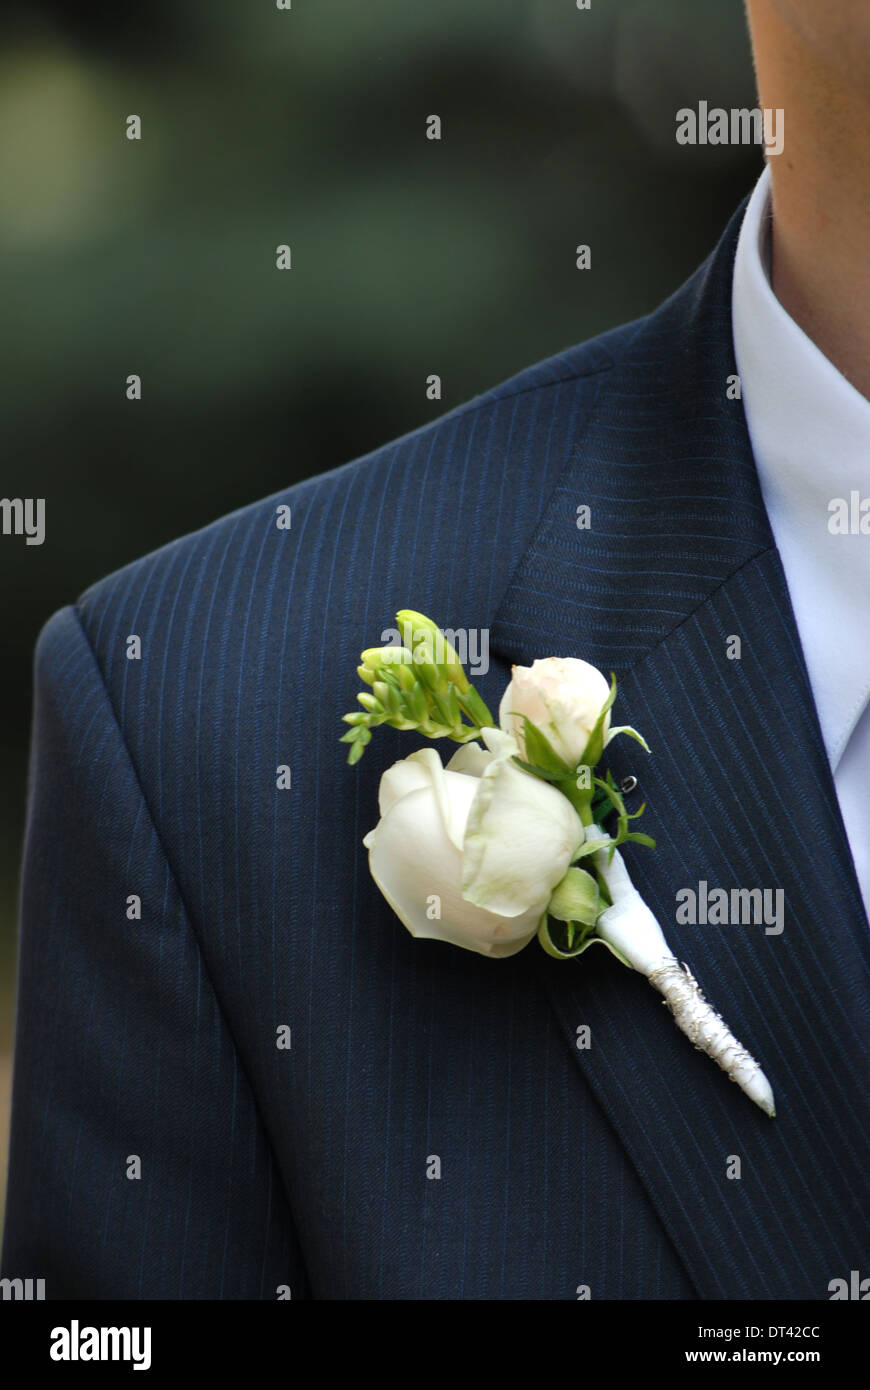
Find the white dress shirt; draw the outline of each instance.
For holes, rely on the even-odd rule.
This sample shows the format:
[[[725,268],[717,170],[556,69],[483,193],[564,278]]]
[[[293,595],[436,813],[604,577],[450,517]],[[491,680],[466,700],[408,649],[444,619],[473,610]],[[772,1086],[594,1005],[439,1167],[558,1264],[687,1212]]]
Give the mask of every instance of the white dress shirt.
[[[735,354],[743,401],[763,497],[786,577],[816,707],[865,907],[870,917],[870,534],[834,534],[829,528],[831,499],[870,498],[870,403],[839,372],[776,300],[769,278],[770,176],[766,166],[749,201],[739,236],[733,275],[732,319]]]

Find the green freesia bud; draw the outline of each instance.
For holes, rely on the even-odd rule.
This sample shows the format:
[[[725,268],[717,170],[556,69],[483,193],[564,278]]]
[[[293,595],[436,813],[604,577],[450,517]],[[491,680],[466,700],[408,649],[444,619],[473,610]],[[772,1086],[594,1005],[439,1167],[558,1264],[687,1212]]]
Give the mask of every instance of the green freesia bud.
[[[356,695],[364,713],[357,711],[343,718],[352,727],[342,738],[351,745],[350,762],[357,762],[375,727],[386,724],[401,730],[415,730],[429,738],[449,738],[461,744],[477,739],[482,729],[494,729],[494,721],[484,701],[469,682],[457,654],[443,631],[424,615],[408,608],[397,613],[397,621],[405,634],[406,644],[368,648],[361,653],[357,674],[370,689]]]
[[[464,695],[469,691],[470,685],[458,656],[440,628],[428,618],[414,610],[404,609],[397,612],[397,622],[404,639],[404,643],[414,654],[415,665],[420,668],[435,667],[445,683],[452,680],[459,694]]]
[[[397,668],[403,664],[408,665],[412,662],[412,652],[403,646],[387,646],[385,647],[367,649],[361,653],[361,660],[363,668],[374,671],[383,666]]]
[[[398,664],[395,668],[395,675],[398,681],[399,686],[405,691],[410,692],[414,690],[417,684],[414,674],[409,665],[403,664]]]
[[[365,692],[357,694],[357,699],[364,709],[373,714],[380,715],[384,713],[383,707],[379,701],[373,696]]]
[[[410,693],[410,707],[412,715],[420,725],[425,724],[428,719],[428,705],[423,687],[416,682],[413,689]]]

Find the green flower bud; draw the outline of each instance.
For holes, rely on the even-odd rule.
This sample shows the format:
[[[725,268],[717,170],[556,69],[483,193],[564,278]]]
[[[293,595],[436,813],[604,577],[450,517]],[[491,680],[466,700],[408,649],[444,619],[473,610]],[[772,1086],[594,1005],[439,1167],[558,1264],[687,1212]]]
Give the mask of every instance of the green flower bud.
[[[412,659],[412,654],[407,648],[400,646],[385,646],[387,647],[365,649],[361,654],[361,661],[364,667],[372,671],[376,670],[382,666],[397,668],[403,664],[408,665]]]
[[[399,686],[405,691],[409,693],[414,690],[417,684],[414,674],[409,665],[405,664],[400,664],[395,667],[395,675],[398,681]]]
[[[428,705],[423,687],[416,682],[414,688],[410,694],[410,703],[411,713],[416,720],[421,726],[427,722],[428,718]]]
[[[404,609],[397,612],[397,622],[407,645],[414,654],[416,666],[424,668],[434,666],[445,681],[452,680],[460,694],[466,694],[470,686],[458,656],[440,628],[429,619],[414,610]]]

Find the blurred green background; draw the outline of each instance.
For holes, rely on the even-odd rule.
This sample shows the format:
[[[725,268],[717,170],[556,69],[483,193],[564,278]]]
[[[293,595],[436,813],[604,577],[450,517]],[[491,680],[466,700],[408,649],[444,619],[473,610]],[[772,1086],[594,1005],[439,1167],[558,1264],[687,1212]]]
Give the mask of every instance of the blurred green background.
[[[0,23],[1,496],[46,498],[46,543],[0,535],[3,650],[0,872],[0,1202],[5,1178],[19,861],[25,800],[33,644],[45,619],[102,575],[225,512],[373,449],[549,354],[653,308],[703,260],[762,166],[759,149],[675,145],[675,113],[683,105],[753,106],[755,93],[741,0],[594,0],[587,11],[566,0],[297,0],[288,11],[266,0],[153,0],[142,6],[68,0],[6,0]],[[592,246],[592,270],[575,269],[576,244]],[[142,376],[143,400],[126,400],[126,377]],[[426,377],[442,377],[443,400],[426,400]],[[281,242],[292,246],[292,271],[274,267]],[[426,140],[426,117],[441,116],[442,141]],[[141,116],[142,140],[126,139],[126,117]]]

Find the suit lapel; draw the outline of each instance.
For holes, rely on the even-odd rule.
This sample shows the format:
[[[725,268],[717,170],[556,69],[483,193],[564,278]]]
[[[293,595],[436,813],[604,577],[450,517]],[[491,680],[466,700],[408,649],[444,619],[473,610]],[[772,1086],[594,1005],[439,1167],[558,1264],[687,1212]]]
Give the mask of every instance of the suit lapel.
[[[779,1114],[770,1121],[678,1032],[651,986],[597,949],[568,964],[534,953],[575,1058],[632,1159],[701,1297],[828,1297],[828,1283],[870,1262],[870,1223],[859,1197],[866,1189],[870,1036],[870,935],[825,755],[784,577],[763,504],[742,407],[726,389],[736,373],[731,343],[730,288],[740,209],[708,264],[649,320],[641,321],[607,375],[495,616],[490,648],[505,660],[527,664],[540,655],[578,655],[619,676],[618,723],[633,723],[651,742],[651,759],[626,739],[611,745],[613,771],[640,779],[633,804],[648,803],[642,826],[659,842],[654,852],[635,846],[626,856],[635,883],[658,916],[674,952],[689,964],[712,1003],[763,1066],[773,1085]],[[676,923],[677,891],[713,887],[783,891],[783,932],[767,933],[764,922],[726,925]],[[591,510],[590,529],[577,529],[577,507]],[[582,1024],[591,1025],[591,1047],[576,1046]]]

